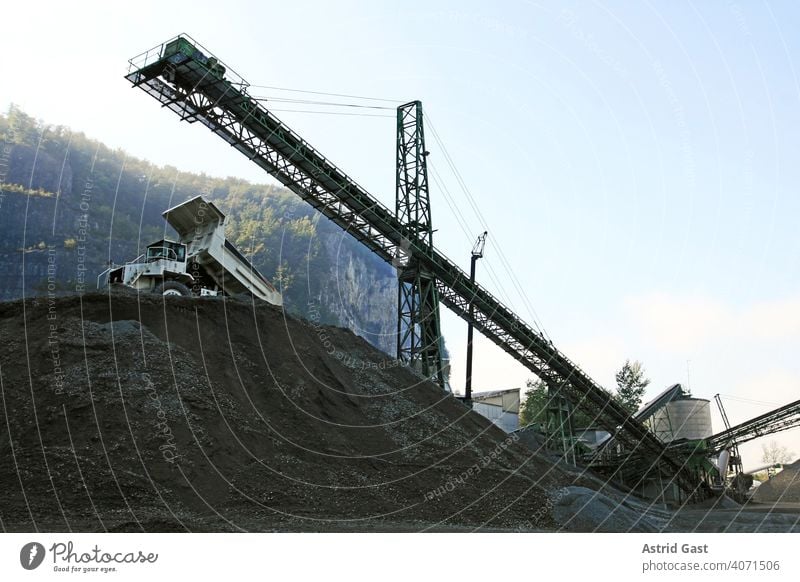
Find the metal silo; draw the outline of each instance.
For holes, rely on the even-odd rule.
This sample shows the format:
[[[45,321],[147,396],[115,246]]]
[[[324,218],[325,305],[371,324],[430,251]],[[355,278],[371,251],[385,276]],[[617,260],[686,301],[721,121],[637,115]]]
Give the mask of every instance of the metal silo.
[[[654,414],[651,425],[655,434],[664,442],[669,442],[680,439],[697,440],[709,437],[713,434],[711,422],[710,401],[706,399],[694,398],[685,398],[670,402]]]

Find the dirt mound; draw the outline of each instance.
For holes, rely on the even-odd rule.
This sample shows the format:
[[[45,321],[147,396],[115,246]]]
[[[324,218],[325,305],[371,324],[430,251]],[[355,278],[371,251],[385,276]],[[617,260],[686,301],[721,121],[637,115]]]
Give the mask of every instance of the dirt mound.
[[[497,528],[546,529],[559,527],[551,516],[553,492],[579,481],[520,443],[348,331],[290,318],[273,306],[230,300],[114,294],[52,299],[44,298],[0,304],[0,374],[4,428],[0,433],[0,524],[5,530],[148,531],[289,530],[392,530]]]
[[[753,500],[760,503],[793,503],[800,502],[800,460],[786,467],[779,473],[759,486],[753,495]]]

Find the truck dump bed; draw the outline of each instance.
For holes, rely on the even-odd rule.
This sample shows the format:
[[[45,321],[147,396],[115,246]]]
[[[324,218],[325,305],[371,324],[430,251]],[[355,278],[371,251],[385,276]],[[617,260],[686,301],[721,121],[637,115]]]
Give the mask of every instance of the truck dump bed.
[[[249,292],[260,299],[275,305],[282,305],[282,295],[225,236],[225,215],[211,202],[205,201],[200,195],[163,212],[163,217],[178,233],[180,242],[187,244],[187,257],[201,265],[226,294],[235,294]]]

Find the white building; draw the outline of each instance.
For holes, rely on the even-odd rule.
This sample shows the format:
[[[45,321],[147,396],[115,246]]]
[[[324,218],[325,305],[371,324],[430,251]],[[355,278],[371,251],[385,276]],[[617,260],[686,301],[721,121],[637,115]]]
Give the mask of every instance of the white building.
[[[491,421],[507,433],[516,430],[519,426],[520,388],[507,389],[472,394],[473,410]]]

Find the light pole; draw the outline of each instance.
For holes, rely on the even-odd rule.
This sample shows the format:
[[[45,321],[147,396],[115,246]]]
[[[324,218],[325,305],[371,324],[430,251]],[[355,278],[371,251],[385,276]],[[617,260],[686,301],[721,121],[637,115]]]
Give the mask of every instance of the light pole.
[[[466,372],[465,395],[465,403],[471,407],[472,403],[471,399],[472,389],[472,365],[473,343],[473,315],[474,313],[472,300],[470,300],[467,340]],[[474,283],[477,260],[483,257],[484,248],[488,232],[486,232],[479,236],[472,250],[471,256],[470,277],[470,281]]]

